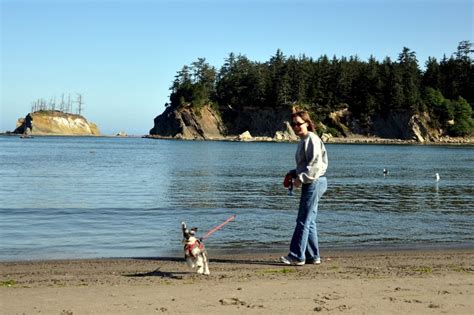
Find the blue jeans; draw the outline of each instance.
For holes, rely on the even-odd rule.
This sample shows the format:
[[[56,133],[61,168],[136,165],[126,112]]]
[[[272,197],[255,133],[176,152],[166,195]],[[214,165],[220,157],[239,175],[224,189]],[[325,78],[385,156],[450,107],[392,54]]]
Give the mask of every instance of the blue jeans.
[[[290,257],[299,261],[312,260],[320,258],[316,221],[317,216],[318,202],[327,189],[327,181],[326,177],[322,177],[310,184],[303,184],[302,189],[296,225],[290,245]]]

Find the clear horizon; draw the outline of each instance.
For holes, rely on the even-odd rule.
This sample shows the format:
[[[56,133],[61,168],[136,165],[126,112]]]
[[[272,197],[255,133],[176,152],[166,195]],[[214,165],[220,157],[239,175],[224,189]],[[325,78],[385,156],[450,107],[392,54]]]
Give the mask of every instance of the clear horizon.
[[[444,1],[440,0],[336,1],[272,1],[268,0],[246,1],[187,1],[70,0],[62,1],[25,0],[21,1],[1,0],[1,103],[0,132],[14,129],[16,121],[29,113],[33,102],[38,99],[60,98],[63,93],[74,96],[79,93],[84,97],[83,115],[98,126],[102,134],[109,135],[122,131],[132,135],[146,135],[153,126],[153,119],[165,110],[164,104],[169,101],[169,89],[177,71],[202,57],[211,65],[219,69],[231,52],[244,55],[253,61],[267,62],[279,48],[286,56],[303,54],[315,58],[324,55],[340,57],[356,56],[365,61],[372,55],[379,61],[387,57],[397,59],[404,46],[415,52],[421,69],[429,56],[439,60],[454,53],[460,41],[467,40],[473,42],[473,1],[460,0]]]

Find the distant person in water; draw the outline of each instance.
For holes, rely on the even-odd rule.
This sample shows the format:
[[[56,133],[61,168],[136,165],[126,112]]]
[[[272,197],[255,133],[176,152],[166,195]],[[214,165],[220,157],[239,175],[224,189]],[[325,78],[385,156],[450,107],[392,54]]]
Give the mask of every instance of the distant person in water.
[[[328,159],[326,150],[324,144],[315,132],[315,127],[309,115],[306,111],[297,111],[291,114],[291,125],[294,131],[301,139],[296,150],[296,169],[290,171],[294,178],[293,183],[295,187],[302,187],[298,213],[296,221],[296,226],[291,240],[289,254],[280,258],[281,262],[288,265],[302,266],[306,263],[317,264],[321,263],[318,240],[316,220],[317,218],[318,202],[327,189],[327,180],[324,176],[328,165]]]

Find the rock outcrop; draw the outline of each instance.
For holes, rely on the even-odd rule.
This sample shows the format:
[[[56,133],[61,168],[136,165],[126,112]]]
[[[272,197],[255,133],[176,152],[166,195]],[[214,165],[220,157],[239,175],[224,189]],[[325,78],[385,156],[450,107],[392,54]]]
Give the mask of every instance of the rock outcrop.
[[[374,135],[383,138],[409,140],[414,140],[419,143],[428,142],[436,142],[440,137],[440,131],[429,126],[430,118],[427,113],[417,114],[412,114],[406,111],[394,111],[389,115],[385,116],[375,116],[373,119],[373,131]]]
[[[66,113],[59,111],[48,110],[44,111],[39,111],[30,113],[24,118],[18,119],[16,128],[13,133],[19,134],[42,135],[57,135],[80,136],[96,136],[100,135],[98,127],[93,123],[87,121],[87,119],[80,115]]]
[[[190,106],[185,106],[177,109],[169,107],[160,115],[154,119],[154,126],[150,131],[150,136],[155,137],[159,137],[194,140],[225,140],[248,141],[287,141],[298,140],[290,126],[288,120],[289,114],[289,110],[281,111],[274,109],[260,109],[248,108],[243,111],[238,112],[228,108],[216,110],[209,106],[205,106],[200,109],[195,109]]]
[[[154,136],[171,137],[182,139],[204,139],[217,140],[222,138],[226,133],[225,127],[220,116],[209,106],[205,106],[199,110],[195,110],[190,105],[177,110],[173,109],[170,107],[166,108],[165,111],[154,119],[154,126],[150,131],[150,135]]]
[[[280,137],[288,139],[293,139],[295,135],[289,123],[289,118],[291,114],[291,109],[288,107],[280,107],[274,108],[266,107],[262,108],[246,107],[240,110],[235,110],[228,107],[220,108],[221,115],[229,135],[239,135],[248,130],[253,137]]]
[[[227,107],[216,110],[209,106],[205,106],[198,111],[189,106],[178,108],[168,107],[163,114],[156,117],[154,121],[154,126],[150,131],[151,137],[164,137],[182,139],[201,139],[247,141],[293,141],[298,140],[289,123],[289,118],[291,113],[289,108],[259,108],[249,107],[238,111]],[[373,116],[363,123],[352,115],[346,108],[328,114],[318,129],[323,132],[323,138],[329,142],[336,142],[340,139],[352,139],[360,142],[362,138],[392,141],[404,141],[416,143],[435,142],[441,142],[443,136],[442,131],[430,126],[430,118],[427,113],[413,114],[407,111],[393,111],[384,115]]]
[[[371,117],[369,121],[363,124],[357,119],[346,109],[330,113],[327,121],[329,125],[336,129],[339,133],[345,137],[355,137],[360,136],[375,137],[385,139],[396,139],[408,141],[414,141],[419,143],[430,142],[436,142],[440,139],[441,131],[430,126],[430,118],[427,113],[413,114],[407,111],[394,111],[385,115],[378,115]]]

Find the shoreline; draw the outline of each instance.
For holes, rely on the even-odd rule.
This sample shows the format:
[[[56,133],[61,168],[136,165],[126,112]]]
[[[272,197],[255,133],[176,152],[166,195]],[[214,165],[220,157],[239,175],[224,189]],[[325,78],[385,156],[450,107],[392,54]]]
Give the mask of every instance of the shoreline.
[[[2,310],[7,314],[26,313],[69,314],[142,314],[159,313],[182,314],[239,314],[243,313],[268,314],[308,313],[319,312],[326,314],[356,313],[381,314],[411,313],[422,314],[439,314],[444,313],[469,314],[474,307],[474,253],[472,249],[359,250],[322,250],[322,264],[297,267],[284,265],[278,262],[278,257],[287,252],[272,253],[268,252],[219,255],[210,253],[210,276],[202,276],[190,272],[182,256],[114,259],[87,259],[44,261],[0,262],[0,294],[2,301]]]
[[[445,137],[435,142],[431,141],[421,142],[414,140],[409,140],[397,139],[357,136],[352,136],[350,137],[331,137],[324,143],[339,144],[382,144],[386,145],[390,144],[397,145],[465,145],[470,146],[474,145],[474,137],[464,138]],[[247,139],[238,139],[238,136],[229,136],[218,138],[196,139],[177,138],[169,136],[147,135],[128,135],[124,136],[120,135],[56,135],[52,134],[48,135],[44,134],[32,134],[30,138],[39,137],[74,137],[109,138],[140,138],[161,140],[194,141],[213,141],[236,142],[264,142],[287,143],[295,143],[298,141],[284,140],[279,140],[268,137],[254,137]],[[20,137],[22,134],[4,133],[0,133],[0,137]]]
[[[392,139],[386,138],[366,137],[360,136],[362,137],[332,137],[323,143],[340,144],[381,144],[388,145],[386,144],[400,145],[464,145],[469,146],[474,145],[474,138],[450,138],[446,137],[436,142],[428,141],[424,142],[420,142],[413,140]],[[270,137],[254,137],[247,139],[238,139],[238,136],[230,136],[219,138],[197,139],[178,138],[169,136],[145,135],[141,138],[160,140],[191,141],[213,141],[236,142],[264,142],[287,143],[296,143],[299,141],[285,140],[277,140]]]
[[[474,251],[474,243],[447,243],[441,244],[413,244],[397,245],[391,244],[387,245],[353,246],[320,246],[321,255],[323,256],[327,253],[371,253],[382,252],[386,253],[407,252],[452,251],[458,250],[463,251]],[[168,259],[174,257],[178,259],[182,257],[182,251],[177,249],[165,251],[161,254],[150,256],[120,256],[86,257],[46,257],[40,258],[0,259],[0,265],[11,263],[31,263],[63,261],[76,261],[93,260],[95,261],[108,260],[142,259],[145,260],[158,260],[164,258]],[[207,247],[208,254],[211,256],[239,256],[241,255],[258,257],[259,256],[271,255],[279,257],[287,252],[289,244],[264,249],[260,248],[213,248]]]

